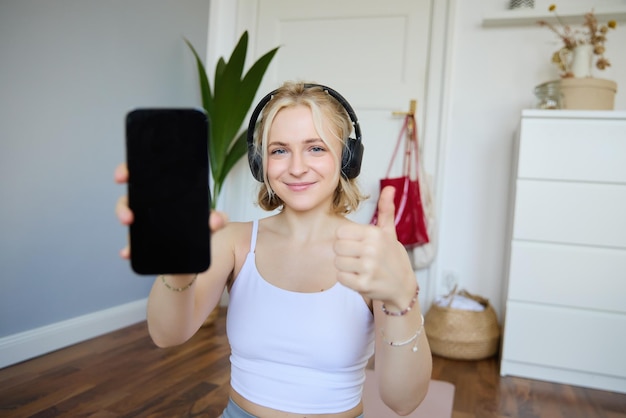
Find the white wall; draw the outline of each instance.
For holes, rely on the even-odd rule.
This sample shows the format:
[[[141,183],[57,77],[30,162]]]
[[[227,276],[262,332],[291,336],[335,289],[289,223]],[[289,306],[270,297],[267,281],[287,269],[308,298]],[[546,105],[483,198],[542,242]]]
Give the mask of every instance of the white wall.
[[[558,50],[559,44],[549,30],[532,24],[512,27],[482,27],[482,17],[491,10],[505,7],[502,1],[456,1],[452,62],[446,145],[445,167],[442,194],[440,249],[437,262],[441,293],[447,272],[454,272],[463,288],[489,298],[499,313],[502,307],[502,284],[505,279],[506,235],[513,134],[522,109],[532,107],[534,102],[533,89],[535,85],[558,77],[550,59],[553,51]],[[620,21],[616,30],[608,33],[607,54],[613,65],[608,71],[595,71],[595,77],[613,79],[618,83],[615,109],[626,109],[626,61],[626,23]]]

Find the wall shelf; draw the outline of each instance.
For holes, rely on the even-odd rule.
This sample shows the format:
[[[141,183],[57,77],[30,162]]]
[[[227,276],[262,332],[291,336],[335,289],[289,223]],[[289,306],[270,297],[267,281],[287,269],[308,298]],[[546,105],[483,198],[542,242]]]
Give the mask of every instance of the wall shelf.
[[[544,20],[556,23],[556,19],[553,13],[549,12],[546,8],[536,9],[526,9],[506,10],[490,12],[484,15],[482,23],[483,27],[527,26],[536,25],[537,20]],[[626,5],[614,5],[594,8],[595,14],[599,21],[603,23],[609,20],[626,21]],[[582,23],[582,19],[583,15],[591,10],[587,7],[579,7],[560,8],[558,11],[559,16],[564,23],[571,24]]]

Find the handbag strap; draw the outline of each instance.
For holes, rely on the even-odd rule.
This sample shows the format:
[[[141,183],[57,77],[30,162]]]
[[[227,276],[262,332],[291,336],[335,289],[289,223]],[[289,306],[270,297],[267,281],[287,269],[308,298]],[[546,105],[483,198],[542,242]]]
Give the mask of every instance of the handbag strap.
[[[400,144],[402,143],[402,140],[407,128],[407,118],[405,118],[396,143],[387,171],[385,177],[389,179],[390,172],[398,152]]]
[[[406,114],[403,125],[398,137],[394,151],[386,173],[386,178],[389,178],[392,167],[404,137],[405,139],[405,150],[403,154],[403,158],[402,173],[408,177],[411,178],[412,161],[411,157],[413,157],[415,164],[415,168],[419,167],[419,158],[418,154],[419,146],[417,136],[417,124],[414,114]]]
[[[407,115],[408,122],[407,125],[407,137],[408,141],[407,148],[406,158],[408,162],[408,167],[407,171],[409,178],[411,175],[411,164],[412,162],[410,158],[412,156],[414,161],[415,167],[415,178],[419,178],[419,172],[418,170],[420,165],[419,154],[419,144],[417,134],[418,129],[416,119],[414,114]]]

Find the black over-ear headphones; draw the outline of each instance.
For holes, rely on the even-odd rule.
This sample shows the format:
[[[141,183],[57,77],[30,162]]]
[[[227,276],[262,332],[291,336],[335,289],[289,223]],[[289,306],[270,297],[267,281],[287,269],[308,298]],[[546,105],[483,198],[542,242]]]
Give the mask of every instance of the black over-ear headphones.
[[[338,101],[346,111],[353,125],[355,133],[355,138],[348,138],[342,152],[342,166],[341,170],[342,176],[348,179],[356,178],[359,174],[363,155],[363,147],[360,127],[355,112],[345,98],[337,92],[329,87],[317,84],[305,84],[305,88],[320,87]],[[260,182],[264,181],[261,155],[256,151],[254,143],[254,132],[258,118],[262,110],[279,90],[274,90],[260,100],[252,114],[250,120],[247,133],[248,159],[251,171],[255,179]]]

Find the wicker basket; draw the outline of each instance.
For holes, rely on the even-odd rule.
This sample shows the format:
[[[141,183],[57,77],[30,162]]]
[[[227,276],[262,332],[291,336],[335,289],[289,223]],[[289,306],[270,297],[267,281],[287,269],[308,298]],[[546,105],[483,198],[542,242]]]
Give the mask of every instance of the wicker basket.
[[[464,310],[433,304],[425,316],[425,329],[432,353],[447,358],[463,360],[476,360],[491,357],[498,351],[500,331],[495,311],[487,299],[471,294],[464,290],[457,292],[455,288],[448,299],[450,303],[455,295],[460,295],[475,300],[486,308],[482,311]]]

